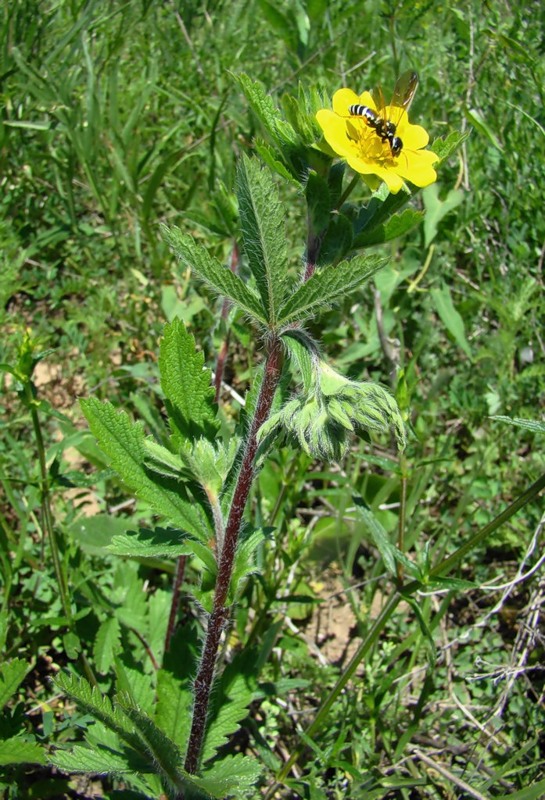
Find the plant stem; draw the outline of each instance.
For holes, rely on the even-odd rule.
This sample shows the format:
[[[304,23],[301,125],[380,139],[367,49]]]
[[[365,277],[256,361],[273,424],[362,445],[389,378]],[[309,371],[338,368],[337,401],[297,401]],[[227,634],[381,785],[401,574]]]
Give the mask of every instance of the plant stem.
[[[229,619],[230,611],[226,604],[230,585],[233,566],[243,515],[255,474],[254,461],[258,446],[257,433],[269,415],[274,396],[281,374],[283,359],[283,350],[280,338],[273,334],[268,343],[268,349],[263,378],[254,415],[248,435],[240,469],[227,522],[219,566],[214,598],[213,610],[210,616],[200,664],[194,684],[194,700],[193,715],[185,766],[186,771],[193,774],[197,771],[205,733],[209,701],[221,635],[225,629]]]

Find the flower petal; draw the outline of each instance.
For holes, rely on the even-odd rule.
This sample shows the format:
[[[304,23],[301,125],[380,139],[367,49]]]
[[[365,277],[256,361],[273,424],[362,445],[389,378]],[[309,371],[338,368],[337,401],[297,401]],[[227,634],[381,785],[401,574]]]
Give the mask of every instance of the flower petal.
[[[347,136],[347,121],[334,112],[327,109],[321,109],[316,114],[316,118],[323,132],[326,141],[337,154],[343,156],[353,152],[356,144]]]
[[[340,116],[343,117],[349,116],[349,110],[350,105],[359,104],[360,99],[356,93],[350,89],[346,88],[341,88],[334,93],[332,101],[333,111]]]
[[[407,122],[405,125],[401,124],[398,129],[398,134],[402,140],[405,148],[413,150],[418,150],[425,147],[429,141],[429,135],[425,129],[418,125],[414,125]]]
[[[398,163],[396,169],[397,173],[411,183],[421,188],[429,185],[437,179],[437,174],[432,165],[440,159],[437,155],[431,151],[420,150],[416,151],[412,151],[404,149],[398,158]]]

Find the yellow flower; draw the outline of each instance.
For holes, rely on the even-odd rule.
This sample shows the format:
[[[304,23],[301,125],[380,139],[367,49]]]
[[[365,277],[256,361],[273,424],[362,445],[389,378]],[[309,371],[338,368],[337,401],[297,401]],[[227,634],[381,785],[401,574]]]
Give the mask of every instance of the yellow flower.
[[[409,123],[408,114],[403,113],[397,125],[396,134],[401,140],[403,145],[399,153],[393,154],[389,141],[382,141],[375,129],[361,116],[354,116],[349,113],[349,107],[356,104],[366,106],[379,114],[371,93],[367,91],[360,95],[347,88],[342,88],[333,95],[333,110],[321,109],[317,112],[316,117],[326,140],[335,153],[344,158],[353,170],[372,180],[371,176],[376,176],[386,183],[390,192],[396,193],[402,188],[404,179],[419,187],[424,187],[434,182],[438,176],[432,165],[440,159],[435,153],[424,149],[429,141],[428,133],[423,127]],[[395,120],[400,112],[399,108],[387,106],[379,112],[382,118]]]

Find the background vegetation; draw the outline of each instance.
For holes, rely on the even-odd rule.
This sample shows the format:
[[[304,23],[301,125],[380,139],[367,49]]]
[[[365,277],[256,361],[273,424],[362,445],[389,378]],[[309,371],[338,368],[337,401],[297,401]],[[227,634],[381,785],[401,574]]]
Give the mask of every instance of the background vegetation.
[[[159,233],[159,221],[179,225],[227,263],[237,243],[237,214],[232,188],[237,157],[251,151],[258,126],[230,73],[245,72],[262,82],[279,105],[285,94],[316,87],[328,97],[343,84],[360,91],[380,82],[388,92],[400,71],[414,67],[422,80],[410,115],[437,137],[457,128],[471,132],[459,154],[441,168],[439,182],[419,195],[426,222],[401,243],[384,246],[391,263],[357,299],[312,321],[310,327],[345,373],[389,384],[393,360],[405,368],[413,432],[407,455],[406,549],[416,561],[447,555],[495,517],[544,472],[539,434],[493,417],[540,419],[545,401],[543,263],[545,255],[543,3],[341,2],[317,0],[122,3],[12,0],[0,12],[0,223],[2,362],[15,364],[27,328],[51,353],[36,368],[40,419],[6,376],[0,401],[1,569],[3,587],[0,633],[4,658],[1,735],[18,746],[0,750],[4,797],[139,797],[137,787],[63,775],[46,765],[41,747],[78,742],[91,721],[52,689],[48,680],[66,665],[81,674],[80,647],[105,691],[140,680],[141,697],[151,690],[154,658],[163,645],[173,563],[120,558],[104,552],[112,537],[149,516],[107,469],[82,419],[77,398],[91,394],[132,410],[160,438],[162,401],[157,380],[156,349],[164,321],[183,318],[212,367],[227,331],[220,303],[179,268]],[[420,612],[432,637],[414,623],[414,608],[396,614],[323,728],[307,745],[290,788],[277,788],[277,797],[429,798],[508,797],[530,800],[545,795],[543,708],[542,542],[543,504],[536,500],[487,538],[459,572],[474,588],[447,595],[422,596]],[[342,465],[323,465],[286,446],[265,467],[252,503],[256,520],[275,527],[274,544],[261,550],[261,576],[251,578],[237,611],[229,647],[242,659],[252,643],[265,654],[260,697],[229,747],[257,755],[270,775],[254,792],[262,797],[316,708],[388,595],[388,579],[367,527],[355,512],[352,494],[358,492],[389,534],[396,535],[400,502],[399,467],[388,442],[356,442]],[[229,320],[230,342],[223,406],[226,424],[239,416],[240,398],[251,382],[252,339],[241,317]],[[69,577],[76,635],[69,635],[45,533],[39,455],[44,440],[51,507]],[[296,266],[303,248],[302,197],[282,187],[292,211],[287,223]],[[200,623],[186,610],[182,636],[195,640]]]

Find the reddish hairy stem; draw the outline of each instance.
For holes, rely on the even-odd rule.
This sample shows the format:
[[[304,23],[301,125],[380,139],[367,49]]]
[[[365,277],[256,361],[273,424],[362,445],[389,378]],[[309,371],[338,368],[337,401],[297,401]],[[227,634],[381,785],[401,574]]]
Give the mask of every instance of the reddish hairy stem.
[[[258,446],[257,435],[259,429],[268,417],[281,373],[283,358],[282,343],[275,335],[269,342],[268,350],[263,379],[253,419],[250,428],[227,522],[219,566],[214,598],[214,607],[209,619],[202,657],[194,684],[194,703],[192,723],[185,765],[186,772],[193,774],[197,771],[205,732],[207,714],[217,655],[222,633],[228,623],[230,611],[226,604],[241,523],[255,473],[254,462]]]

